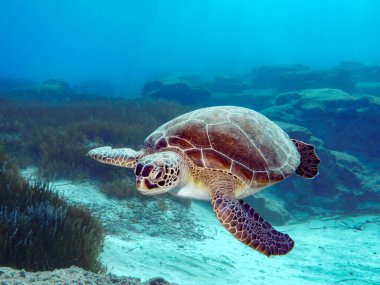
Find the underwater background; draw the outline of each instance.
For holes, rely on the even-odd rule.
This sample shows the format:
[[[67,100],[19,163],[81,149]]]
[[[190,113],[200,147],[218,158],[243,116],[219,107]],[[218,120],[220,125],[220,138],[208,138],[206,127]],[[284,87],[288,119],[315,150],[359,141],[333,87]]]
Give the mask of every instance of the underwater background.
[[[246,284],[380,284],[380,177],[379,173],[380,105],[380,2],[375,0],[320,1],[280,0],[257,1],[231,0],[178,1],[172,0],[110,1],[0,0],[0,280],[5,284]],[[136,191],[134,170],[99,164],[86,155],[91,148],[105,145],[140,149],[146,137],[164,123],[184,113],[204,107],[232,105],[250,108],[263,114],[283,128],[291,137],[314,145],[321,160],[319,176],[312,180],[301,179],[295,175],[245,200],[277,229],[290,235],[295,241],[295,248],[288,255],[267,257],[237,241],[216,219],[209,202],[180,199],[167,194],[146,197]]]

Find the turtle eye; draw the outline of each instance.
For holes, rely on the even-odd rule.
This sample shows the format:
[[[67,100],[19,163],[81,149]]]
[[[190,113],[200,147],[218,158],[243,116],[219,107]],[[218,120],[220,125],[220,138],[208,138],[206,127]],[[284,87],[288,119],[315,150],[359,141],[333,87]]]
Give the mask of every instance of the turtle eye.
[[[157,168],[155,169],[150,173],[149,178],[153,181],[157,181],[161,179],[163,175],[163,172],[161,168]]]
[[[141,172],[143,167],[141,163],[137,164],[137,165],[135,169],[135,173],[137,176],[140,175]]]

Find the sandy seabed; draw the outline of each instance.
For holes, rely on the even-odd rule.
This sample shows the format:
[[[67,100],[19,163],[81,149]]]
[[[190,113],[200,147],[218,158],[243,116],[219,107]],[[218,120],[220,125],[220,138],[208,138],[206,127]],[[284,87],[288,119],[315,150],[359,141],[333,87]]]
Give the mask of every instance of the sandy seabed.
[[[210,209],[201,203],[193,202],[190,210],[195,222],[205,229],[206,238],[202,240],[182,239],[160,236],[150,237],[143,232],[131,234],[127,238],[115,235],[106,235],[104,250],[101,256],[102,263],[106,265],[110,273],[122,276],[131,276],[146,280],[160,276],[167,280],[181,285],[226,284],[278,285],[285,284],[351,284],[355,285],[368,284],[380,284],[380,216],[332,217],[321,217],[301,223],[276,228],[290,235],[295,240],[296,246],[288,255],[267,257],[251,249],[238,241],[221,226]],[[121,205],[118,200],[105,197],[94,182],[88,182],[74,185],[69,181],[57,181],[53,186],[62,193],[68,201],[83,204],[91,208],[101,208],[110,220],[115,219],[114,210]]]
[[[194,203],[192,209],[196,215],[204,213],[202,222],[209,226],[214,236],[205,240],[192,242],[159,238],[140,237],[133,241],[125,241],[113,236],[108,236],[105,243],[105,250],[102,256],[102,260],[110,269],[112,273],[150,278],[156,276],[162,276],[166,279],[183,285],[204,284],[375,284],[380,284],[380,230],[378,217],[371,216],[348,218],[342,220],[330,219],[314,220],[306,223],[278,228],[290,234],[296,242],[295,248],[287,255],[268,258],[235,240],[228,232],[221,227],[211,213],[199,207]],[[362,224],[361,229],[351,228]]]

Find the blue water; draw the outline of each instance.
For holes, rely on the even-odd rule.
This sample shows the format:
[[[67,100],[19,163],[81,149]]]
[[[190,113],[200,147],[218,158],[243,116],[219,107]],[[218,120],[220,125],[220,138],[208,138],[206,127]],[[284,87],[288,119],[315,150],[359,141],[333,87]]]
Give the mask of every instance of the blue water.
[[[380,1],[372,0],[235,0],[143,0],[137,1],[65,0],[0,0],[0,166],[0,187],[10,187],[3,175],[8,155],[26,178],[37,177],[53,183],[69,204],[86,206],[103,225],[106,237],[99,259],[111,273],[138,277],[144,280],[157,276],[184,285],[217,284],[380,284],[379,258],[380,250],[380,163],[378,145],[380,132]],[[192,203],[164,196],[143,198],[136,190],[134,170],[98,164],[86,155],[92,148],[104,146],[142,148],[146,137],[164,123],[180,115],[201,108],[221,105],[233,105],[254,109],[272,120],[294,139],[313,145],[320,159],[319,174],[315,179],[303,179],[295,175],[244,200],[279,231],[289,234],[295,242],[295,248],[286,255],[267,258],[236,240],[217,220],[208,201]],[[259,150],[268,154],[279,140],[274,138]],[[216,125],[232,119],[215,115]],[[0,236],[0,246],[3,237],[14,237],[7,232]],[[0,200],[0,210],[10,206]],[[18,223],[16,217],[7,224]],[[249,128],[239,121],[241,129]]]
[[[245,72],[254,66],[283,62],[299,62],[317,67],[337,65],[341,61],[358,61],[372,64],[379,63],[380,37],[378,37],[380,4],[377,0],[349,1],[330,0],[312,1],[293,0],[289,1],[274,0],[264,1],[227,1],[223,0],[167,1],[150,0],[134,1],[58,1],[42,0],[38,1],[2,0],[0,4],[0,76],[42,80],[49,78],[62,78],[71,82],[93,79],[105,79],[114,81],[125,87],[134,87],[153,75],[172,72],[197,73],[207,75]]]

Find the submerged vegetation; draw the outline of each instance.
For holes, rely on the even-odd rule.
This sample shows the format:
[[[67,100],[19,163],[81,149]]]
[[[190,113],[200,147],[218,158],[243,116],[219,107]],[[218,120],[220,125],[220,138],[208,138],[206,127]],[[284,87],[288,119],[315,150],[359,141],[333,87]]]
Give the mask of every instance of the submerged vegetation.
[[[103,248],[104,233],[103,228],[99,221],[93,217],[87,209],[77,206],[69,205],[45,183],[29,183],[20,177],[17,168],[4,154],[0,148],[0,161],[1,165],[0,174],[0,265],[33,271],[44,270],[50,270],[69,267],[75,265],[94,272],[102,271],[103,267],[97,259]]]
[[[116,99],[112,100],[98,99],[90,102],[76,100],[57,104],[43,104],[32,102],[23,102],[7,100],[2,100],[0,107],[0,114],[1,120],[0,129],[1,141],[6,151],[14,157],[18,163],[24,166],[32,164],[38,167],[41,176],[48,178],[64,178],[79,179],[91,177],[103,178],[117,175],[117,173],[125,175],[125,170],[102,166],[86,157],[88,150],[99,145],[110,145],[123,147],[127,146],[138,149],[142,146],[143,141],[148,134],[161,124],[182,113],[189,110],[189,108],[172,102],[145,100],[128,100]]]
[[[163,123],[185,112],[190,111],[191,107],[168,101],[128,99],[110,99],[94,97],[90,100],[77,98],[60,102],[44,102],[29,100],[17,100],[1,99],[0,108],[0,143],[8,155],[23,167],[35,166],[38,171],[38,176],[44,179],[51,180],[64,178],[73,180],[94,179],[101,183],[100,189],[107,197],[126,200],[126,208],[131,209],[140,209],[133,215],[127,215],[117,221],[105,222],[105,229],[108,234],[116,231],[119,224],[130,231],[143,231],[138,227],[145,221],[154,224],[161,219],[170,208],[172,213],[166,218],[169,222],[166,231],[151,230],[147,232],[152,235],[174,235],[178,232],[184,237],[202,237],[201,230],[197,230],[191,219],[181,212],[190,205],[190,201],[177,199],[171,195],[165,195],[157,197],[145,197],[136,191],[134,173],[129,169],[115,167],[98,163],[86,155],[89,150],[100,145],[111,145],[115,147],[130,147],[136,149],[141,148],[147,135]],[[178,224],[177,228],[172,228],[173,224]],[[178,231],[179,227],[184,230]],[[153,216],[151,210],[155,211]]]
[[[121,199],[127,199],[133,197],[140,197],[140,198],[144,197],[136,191],[135,186],[134,180],[127,178],[118,178],[108,182],[104,183],[101,188],[101,191],[109,197]]]

